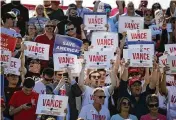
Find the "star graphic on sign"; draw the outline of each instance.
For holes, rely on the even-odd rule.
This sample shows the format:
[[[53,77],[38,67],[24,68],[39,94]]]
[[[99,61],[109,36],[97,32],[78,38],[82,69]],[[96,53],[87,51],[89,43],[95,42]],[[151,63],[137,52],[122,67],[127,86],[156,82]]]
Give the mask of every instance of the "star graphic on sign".
[[[37,55],[37,53],[34,54]]]
[[[142,63],[142,60],[140,60],[140,63]]]
[[[134,22],[134,20],[131,21]]]
[[[103,47],[106,48],[106,46]]]
[[[104,37],[105,38],[107,38],[106,34]]]
[[[97,26],[96,24],[95,27]]]
[[[98,65],[99,65],[98,61],[97,64]]]

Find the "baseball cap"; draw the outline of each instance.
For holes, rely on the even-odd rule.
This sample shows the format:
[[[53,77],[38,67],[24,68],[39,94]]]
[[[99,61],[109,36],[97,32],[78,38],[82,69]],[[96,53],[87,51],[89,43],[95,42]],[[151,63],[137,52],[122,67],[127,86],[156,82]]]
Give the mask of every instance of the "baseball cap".
[[[129,68],[128,71],[130,73],[134,73],[139,72],[141,71],[137,68],[132,67],[134,68]]]
[[[6,13],[5,16],[7,18],[14,18],[15,19],[17,17],[15,13],[12,11],[10,11]]]
[[[22,38],[21,34],[20,33],[16,33],[15,32],[14,37],[18,38]]]
[[[143,83],[138,79],[140,78],[131,78],[128,83],[129,86],[133,85],[135,82],[139,82],[141,84]]]

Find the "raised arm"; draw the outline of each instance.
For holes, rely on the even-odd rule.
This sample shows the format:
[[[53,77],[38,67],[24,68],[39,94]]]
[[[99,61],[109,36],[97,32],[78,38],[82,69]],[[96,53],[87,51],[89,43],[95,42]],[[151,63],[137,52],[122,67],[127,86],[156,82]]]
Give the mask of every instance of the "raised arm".
[[[161,73],[160,81],[159,86],[161,94],[163,94],[167,96],[168,95],[168,91],[166,87],[166,72],[168,69],[168,67],[164,67],[163,69],[163,73]]]
[[[87,38],[86,37],[84,30],[85,26],[84,24],[83,24],[81,24],[80,28],[81,26],[81,38],[82,40]]]
[[[83,93],[85,90],[84,79],[85,65],[85,60],[82,65],[82,67],[79,78],[78,79],[78,84],[80,88],[82,91]]]

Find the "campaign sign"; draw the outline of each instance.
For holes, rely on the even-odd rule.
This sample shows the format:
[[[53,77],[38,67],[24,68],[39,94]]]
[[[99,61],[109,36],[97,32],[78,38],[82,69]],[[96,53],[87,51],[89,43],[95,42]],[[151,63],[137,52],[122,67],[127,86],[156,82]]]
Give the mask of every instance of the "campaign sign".
[[[107,32],[93,32],[92,34],[91,41],[92,45],[97,48],[97,47],[102,48],[115,48],[115,50],[118,46],[118,35],[117,33]]]
[[[126,62],[127,62],[129,58],[128,53],[128,49],[123,49],[123,57],[125,61]]]
[[[167,64],[167,59],[168,55],[162,55],[164,56],[160,56],[159,59],[159,63],[160,67],[165,67]]]
[[[107,24],[107,17],[106,13],[85,13],[84,16],[84,22],[85,28],[83,29],[88,30],[106,30],[108,29],[104,26]]]
[[[157,26],[162,27],[164,19],[163,11],[158,9],[158,10],[155,11],[155,21]]]
[[[170,71],[167,72],[170,74],[176,74],[176,56],[168,56],[167,59],[168,64],[170,68]]]
[[[24,50],[24,54],[29,57],[36,59],[47,60],[49,60],[49,51],[50,45],[46,44],[36,43],[38,42],[25,41],[24,43],[26,47],[26,50]]]
[[[107,51],[101,51],[97,52],[93,51],[87,51],[85,52],[84,53],[84,59],[86,59],[86,67],[89,68],[110,68],[110,61],[112,57],[113,59],[114,54],[112,51],[111,53]]]
[[[138,30],[127,30],[127,37],[128,41],[152,41],[152,39],[151,30],[149,29],[142,29]]]
[[[69,53],[74,54],[78,56],[79,56],[81,52],[80,52],[83,42],[80,40],[79,39],[67,36],[65,36],[57,34],[55,38],[55,42],[53,50],[53,53]]]
[[[153,57],[150,53],[150,51],[146,50],[135,49],[133,50],[129,50],[128,53],[129,53],[130,65],[132,67],[152,67],[153,65]]]
[[[144,17],[134,17],[124,16],[120,16],[119,19],[119,24],[118,22],[119,26],[118,29],[119,27],[119,33],[122,33],[127,31],[128,30],[140,29],[144,29]]]
[[[152,25],[148,27],[150,28],[148,29],[151,29],[152,36],[159,34],[163,33],[162,32],[162,27],[160,27],[156,25]]]
[[[0,47],[2,47],[0,49],[3,50],[7,50],[13,52],[14,52],[15,46],[16,46],[17,38],[13,37],[3,33],[0,33],[1,34],[0,41],[1,39],[0,45],[1,43]]]
[[[20,74],[21,60],[13,57],[11,57],[10,67],[8,69],[7,67],[6,74],[10,74],[8,73],[16,75],[20,75]]]
[[[73,54],[63,53],[54,53],[53,56],[54,60],[53,58],[54,62],[54,70],[57,71],[63,69],[61,68],[65,68],[68,67],[73,68],[76,62],[77,58],[77,56]]]
[[[169,55],[174,56],[176,56],[176,44],[165,44],[165,51],[167,51]]]
[[[1,50],[1,55],[0,59],[1,65],[2,66],[5,68],[3,69],[8,68],[9,68],[11,59],[11,51]]]
[[[68,97],[66,96],[53,95],[45,94],[40,94],[38,100],[37,108],[36,113],[37,114],[51,115],[56,116],[65,116],[66,114],[65,115],[64,111],[67,107],[68,101]]]

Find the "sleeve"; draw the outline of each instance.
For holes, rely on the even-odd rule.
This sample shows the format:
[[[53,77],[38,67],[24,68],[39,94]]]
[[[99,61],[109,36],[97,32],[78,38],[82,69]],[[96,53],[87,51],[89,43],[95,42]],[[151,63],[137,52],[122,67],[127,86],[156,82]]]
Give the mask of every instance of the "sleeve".
[[[110,120],[116,120],[114,115],[113,115]]]
[[[12,96],[9,102],[9,106],[12,106],[16,108],[17,107],[18,107],[16,103],[17,103],[17,101],[18,97],[16,91]]]
[[[80,88],[76,82],[75,85],[74,83],[71,87],[71,90],[74,96],[77,97],[81,96],[82,92]]]
[[[86,111],[85,107],[82,107],[81,112],[80,110],[79,117],[77,118],[81,118],[85,120],[86,120]]]
[[[148,84],[146,88],[146,93],[145,91],[146,95],[146,96],[150,94],[154,94],[156,90],[156,88],[154,89],[150,89],[149,84]]]
[[[130,96],[127,90],[128,86],[128,82],[126,81],[121,80],[120,83],[118,93],[119,97],[126,97]]]

